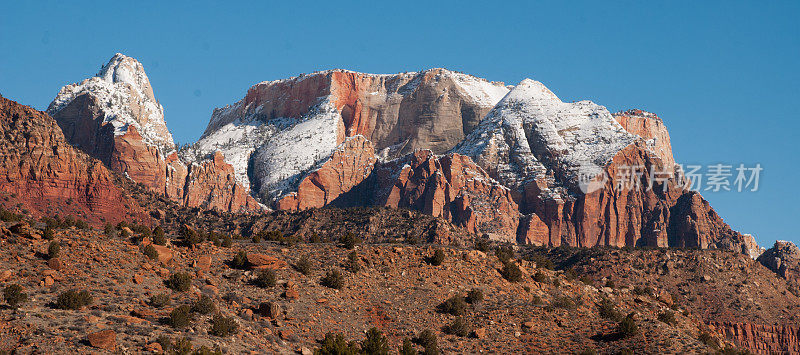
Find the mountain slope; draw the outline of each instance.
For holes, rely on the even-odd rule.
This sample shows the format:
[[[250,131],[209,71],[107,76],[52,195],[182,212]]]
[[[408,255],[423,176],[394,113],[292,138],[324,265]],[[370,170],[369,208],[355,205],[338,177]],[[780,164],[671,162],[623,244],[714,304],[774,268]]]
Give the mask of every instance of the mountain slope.
[[[70,146],[54,120],[44,113],[0,96],[0,144],[3,148],[3,153],[0,159],[0,191],[6,194],[5,200],[9,201],[8,195],[37,216],[71,216],[98,223],[103,220],[111,222],[140,217],[136,203],[125,197],[123,191],[114,184],[112,175],[101,163]]]

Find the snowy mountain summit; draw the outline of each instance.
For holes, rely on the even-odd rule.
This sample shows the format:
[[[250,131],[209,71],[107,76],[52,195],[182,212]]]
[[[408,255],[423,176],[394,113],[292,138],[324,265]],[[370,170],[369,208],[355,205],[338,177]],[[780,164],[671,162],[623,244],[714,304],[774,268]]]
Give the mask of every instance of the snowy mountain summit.
[[[81,82],[64,86],[47,109],[48,114],[55,116],[76,100],[91,96],[97,111],[96,119],[99,126],[110,124],[113,128],[114,135],[124,135],[130,127],[135,127],[145,143],[157,147],[163,154],[173,150],[175,145],[171,134],[167,128],[164,118],[164,110],[155,97],[152,87],[141,63],[133,58],[117,53],[106,63],[96,75]]]

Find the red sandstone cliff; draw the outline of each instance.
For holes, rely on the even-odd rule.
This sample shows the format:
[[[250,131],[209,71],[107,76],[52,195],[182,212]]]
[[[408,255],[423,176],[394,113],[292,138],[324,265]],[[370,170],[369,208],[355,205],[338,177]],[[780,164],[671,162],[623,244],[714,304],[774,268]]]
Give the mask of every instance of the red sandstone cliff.
[[[156,99],[142,65],[132,58],[117,53],[96,76],[79,83],[65,86],[47,110],[56,120],[70,143],[103,162],[110,169],[146,186],[156,193],[162,194],[186,206],[218,209],[233,212],[261,209],[259,205],[248,193],[246,188],[236,182],[232,173],[232,168],[221,156],[213,155],[211,159],[204,159],[187,167],[174,152],[175,145],[164,121],[163,109]]]
[[[65,140],[64,136],[54,120],[46,114],[0,96],[0,141],[2,141],[3,153],[0,159],[0,191],[15,195],[22,204],[36,215],[44,216],[69,215],[86,219],[94,223],[99,223],[103,220],[113,222],[129,218],[131,214],[138,214],[138,206],[132,201],[125,197],[122,191],[114,184],[110,172],[98,161],[75,149]]]

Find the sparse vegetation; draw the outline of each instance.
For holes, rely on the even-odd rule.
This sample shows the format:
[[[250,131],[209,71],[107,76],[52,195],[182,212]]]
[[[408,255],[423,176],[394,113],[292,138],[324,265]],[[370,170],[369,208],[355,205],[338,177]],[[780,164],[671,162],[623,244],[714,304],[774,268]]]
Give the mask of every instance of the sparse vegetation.
[[[439,266],[444,262],[445,256],[443,250],[439,248],[437,248],[434,252],[434,253],[429,259],[429,263],[434,266]]]
[[[484,297],[483,291],[480,289],[473,289],[468,292],[466,297],[465,299],[467,303],[474,304],[479,303],[483,301]]]
[[[165,294],[156,294],[151,297],[148,303],[153,307],[158,308],[162,308],[170,304],[171,302],[169,295]]]
[[[495,248],[495,254],[502,263],[507,263],[514,258],[514,251],[513,247],[509,246],[499,246]]]
[[[146,245],[142,250],[143,254],[152,260],[157,260],[158,258],[158,253],[154,246],[152,245]]]
[[[358,273],[361,269],[361,265],[359,259],[358,253],[354,250],[348,254],[348,255],[347,259],[344,264],[344,268],[348,271],[352,273]]]
[[[675,317],[675,312],[668,310],[664,310],[658,314],[658,320],[664,323],[672,325],[676,325],[677,321]]]
[[[312,263],[308,256],[304,255],[298,259],[298,260],[294,266],[296,270],[304,275],[308,276],[311,273],[312,269]]]
[[[359,345],[353,341],[347,341],[342,334],[338,333],[328,332],[320,342],[320,347],[314,351],[314,355],[356,355],[360,353]]]
[[[423,347],[423,354],[428,355],[438,355],[439,353],[437,336],[433,331],[426,329],[419,333],[418,337],[413,341]]]
[[[192,277],[189,273],[185,272],[179,272],[177,273],[173,273],[168,280],[165,281],[165,285],[171,289],[178,292],[185,292],[189,290],[191,286]]]
[[[446,333],[462,337],[465,337],[469,335],[471,331],[471,328],[467,322],[464,317],[457,317],[449,324],[443,329]]]
[[[168,320],[168,324],[172,327],[177,329],[182,328],[188,327],[191,323],[192,319],[192,311],[191,306],[187,305],[182,305],[175,308],[169,313]]]
[[[437,309],[439,312],[449,314],[456,316],[462,315],[466,312],[467,304],[464,298],[460,296],[456,295],[447,299],[438,306]]]
[[[48,247],[47,254],[48,258],[51,259],[59,257],[60,253],[61,247],[60,243],[57,241],[51,241]]]
[[[276,286],[275,285],[277,281],[277,276],[275,271],[271,269],[267,268],[258,272],[257,276],[254,281],[254,284],[260,287],[265,288]]]
[[[55,305],[55,307],[59,309],[70,310],[77,310],[89,305],[93,304],[93,298],[89,291],[83,290],[80,291],[76,290],[70,290],[60,294],[57,298]]]
[[[361,354],[378,355],[389,355],[389,347],[388,342],[386,338],[381,331],[373,327],[367,331],[366,338],[362,341],[361,346]]]
[[[246,251],[239,251],[230,262],[231,267],[238,269],[245,269],[249,267],[249,262],[248,260]]]
[[[614,303],[609,299],[604,297],[597,306],[598,308],[598,314],[603,318],[610,319],[619,322],[623,316],[616,310]]]
[[[214,312],[217,308],[212,299],[206,295],[202,295],[191,307],[191,310],[196,313],[203,314],[208,314]]]
[[[225,317],[220,314],[216,314],[213,318],[211,322],[211,327],[209,331],[210,334],[220,337],[226,337],[234,334],[238,332],[238,325],[233,317]]]
[[[349,249],[353,249],[356,245],[361,243],[361,240],[353,233],[348,231],[348,232],[343,235],[340,239],[340,242],[344,248]]]
[[[16,284],[12,284],[4,287],[3,293],[4,299],[9,306],[13,309],[15,309],[25,302],[26,302],[28,297],[21,285]]]
[[[341,271],[337,269],[333,269],[328,271],[324,277],[322,278],[321,283],[324,286],[336,289],[343,289],[345,281],[344,277]]]
[[[635,321],[634,317],[634,313],[630,313],[620,321],[618,325],[617,330],[621,337],[626,338],[624,337],[628,337],[638,334],[638,326]]]
[[[501,271],[501,275],[507,280],[511,282],[518,282],[522,280],[522,271],[516,263],[512,261],[505,262],[502,270]]]

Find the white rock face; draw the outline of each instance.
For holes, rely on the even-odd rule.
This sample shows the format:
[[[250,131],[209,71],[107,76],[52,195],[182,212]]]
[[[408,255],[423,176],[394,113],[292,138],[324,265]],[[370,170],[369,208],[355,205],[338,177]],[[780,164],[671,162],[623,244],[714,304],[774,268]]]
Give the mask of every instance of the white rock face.
[[[81,82],[64,86],[47,109],[48,114],[54,115],[78,97],[85,94],[95,96],[103,113],[103,124],[113,124],[115,135],[121,135],[127,132],[128,126],[134,126],[141,135],[146,143],[158,147],[163,154],[175,149],[173,138],[168,130],[164,118],[164,109],[155,98],[152,87],[141,63],[133,58],[117,53],[110,60],[96,75]]]
[[[593,176],[600,174],[615,154],[635,141],[637,137],[625,131],[605,107],[586,101],[564,103],[540,82],[526,79],[509,92],[466,139],[453,150],[458,153],[470,156],[481,166],[497,175],[506,186],[517,187],[532,179],[544,178],[548,167],[565,176],[568,180],[576,182],[580,176]]]
[[[365,74],[342,70],[329,70],[286,79],[262,82],[249,89],[246,97],[234,104],[215,109],[206,131],[198,142],[183,149],[180,154],[184,160],[194,160],[219,150],[233,166],[239,183],[259,193],[265,203],[276,201],[295,189],[301,178],[330,157],[337,145],[347,136],[362,134],[373,140],[387,158],[392,159],[409,149],[409,142],[446,142],[458,138],[441,153],[450,148],[465,135],[462,130],[462,115],[474,120],[474,126],[509,90],[506,85],[442,69],[432,69],[427,71],[395,74]],[[430,101],[442,100],[452,103],[427,114],[418,112],[431,106]],[[457,123],[458,127],[437,121],[446,116]],[[356,119],[367,123],[369,132],[360,131]],[[390,142],[381,147],[380,142]]]

